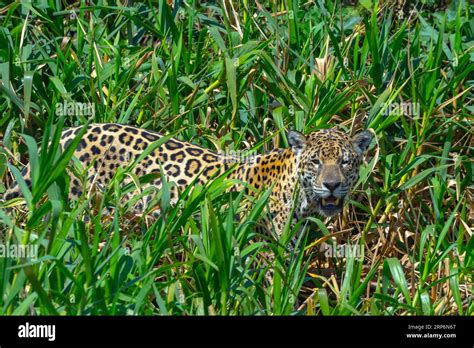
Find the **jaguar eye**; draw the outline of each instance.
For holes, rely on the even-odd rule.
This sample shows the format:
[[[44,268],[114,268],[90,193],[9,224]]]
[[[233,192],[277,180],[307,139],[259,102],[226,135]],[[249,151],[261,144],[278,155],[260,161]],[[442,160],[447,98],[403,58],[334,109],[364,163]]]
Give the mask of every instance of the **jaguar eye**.
[[[317,166],[321,165],[321,163],[319,159],[315,158],[312,159],[313,164],[315,164]]]

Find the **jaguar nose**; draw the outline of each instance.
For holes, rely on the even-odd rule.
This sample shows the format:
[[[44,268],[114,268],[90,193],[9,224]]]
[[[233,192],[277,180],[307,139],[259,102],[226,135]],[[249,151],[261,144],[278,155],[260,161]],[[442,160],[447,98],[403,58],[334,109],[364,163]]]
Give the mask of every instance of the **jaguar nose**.
[[[332,181],[330,182],[323,182],[324,187],[326,187],[329,191],[333,192],[340,186],[341,182],[339,181]]]

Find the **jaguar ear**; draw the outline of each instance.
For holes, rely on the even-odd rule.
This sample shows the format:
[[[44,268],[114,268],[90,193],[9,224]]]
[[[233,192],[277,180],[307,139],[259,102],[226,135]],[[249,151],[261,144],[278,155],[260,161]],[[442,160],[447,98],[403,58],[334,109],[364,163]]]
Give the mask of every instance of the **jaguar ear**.
[[[352,142],[357,153],[362,154],[366,152],[373,138],[373,134],[368,129],[357,134],[352,137]]]
[[[299,132],[295,131],[288,131],[287,136],[288,142],[294,153],[298,155],[304,150],[306,146],[307,140],[306,136]]]

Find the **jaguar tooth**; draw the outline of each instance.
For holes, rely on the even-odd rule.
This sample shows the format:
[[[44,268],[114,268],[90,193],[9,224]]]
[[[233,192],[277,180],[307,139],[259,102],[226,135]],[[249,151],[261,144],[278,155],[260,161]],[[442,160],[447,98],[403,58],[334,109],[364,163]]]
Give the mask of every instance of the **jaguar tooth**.
[[[321,200],[322,205],[339,205],[340,203],[340,198],[335,198],[337,197],[329,196],[331,197],[323,198]]]

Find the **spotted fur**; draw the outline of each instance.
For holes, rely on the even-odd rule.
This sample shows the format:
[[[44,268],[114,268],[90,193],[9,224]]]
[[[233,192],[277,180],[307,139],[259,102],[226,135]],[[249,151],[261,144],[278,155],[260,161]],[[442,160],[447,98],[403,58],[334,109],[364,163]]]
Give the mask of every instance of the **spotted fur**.
[[[141,189],[150,188],[161,189],[161,167],[168,181],[176,183],[170,194],[172,202],[176,202],[179,188],[183,189],[194,181],[203,184],[219,172],[233,168],[229,178],[238,179],[260,189],[268,188],[274,185],[270,199],[269,208],[276,231],[280,233],[289,217],[295,196],[297,200],[295,214],[296,220],[316,214],[330,216],[341,211],[344,200],[347,196],[353,183],[357,179],[362,158],[370,143],[372,136],[370,132],[364,131],[353,137],[334,129],[316,131],[306,136],[297,132],[288,132],[289,149],[275,149],[267,154],[257,156],[248,161],[233,163],[225,156],[195,145],[172,138],[166,141],[139,162],[131,171],[138,176],[155,173],[157,177]],[[74,153],[88,173],[86,184],[70,173],[70,199],[76,199],[94,187],[106,185],[119,167],[125,167],[140,156],[144,150],[161,138],[160,134],[146,130],[119,124],[91,124],[81,140]],[[68,146],[83,126],[64,130],[60,143],[63,150]],[[6,192],[6,200],[20,195],[19,188],[15,185]],[[136,209],[141,212],[152,198],[151,194],[137,204]],[[28,166],[24,175],[28,186],[31,182]],[[131,182],[128,178],[124,182]]]

